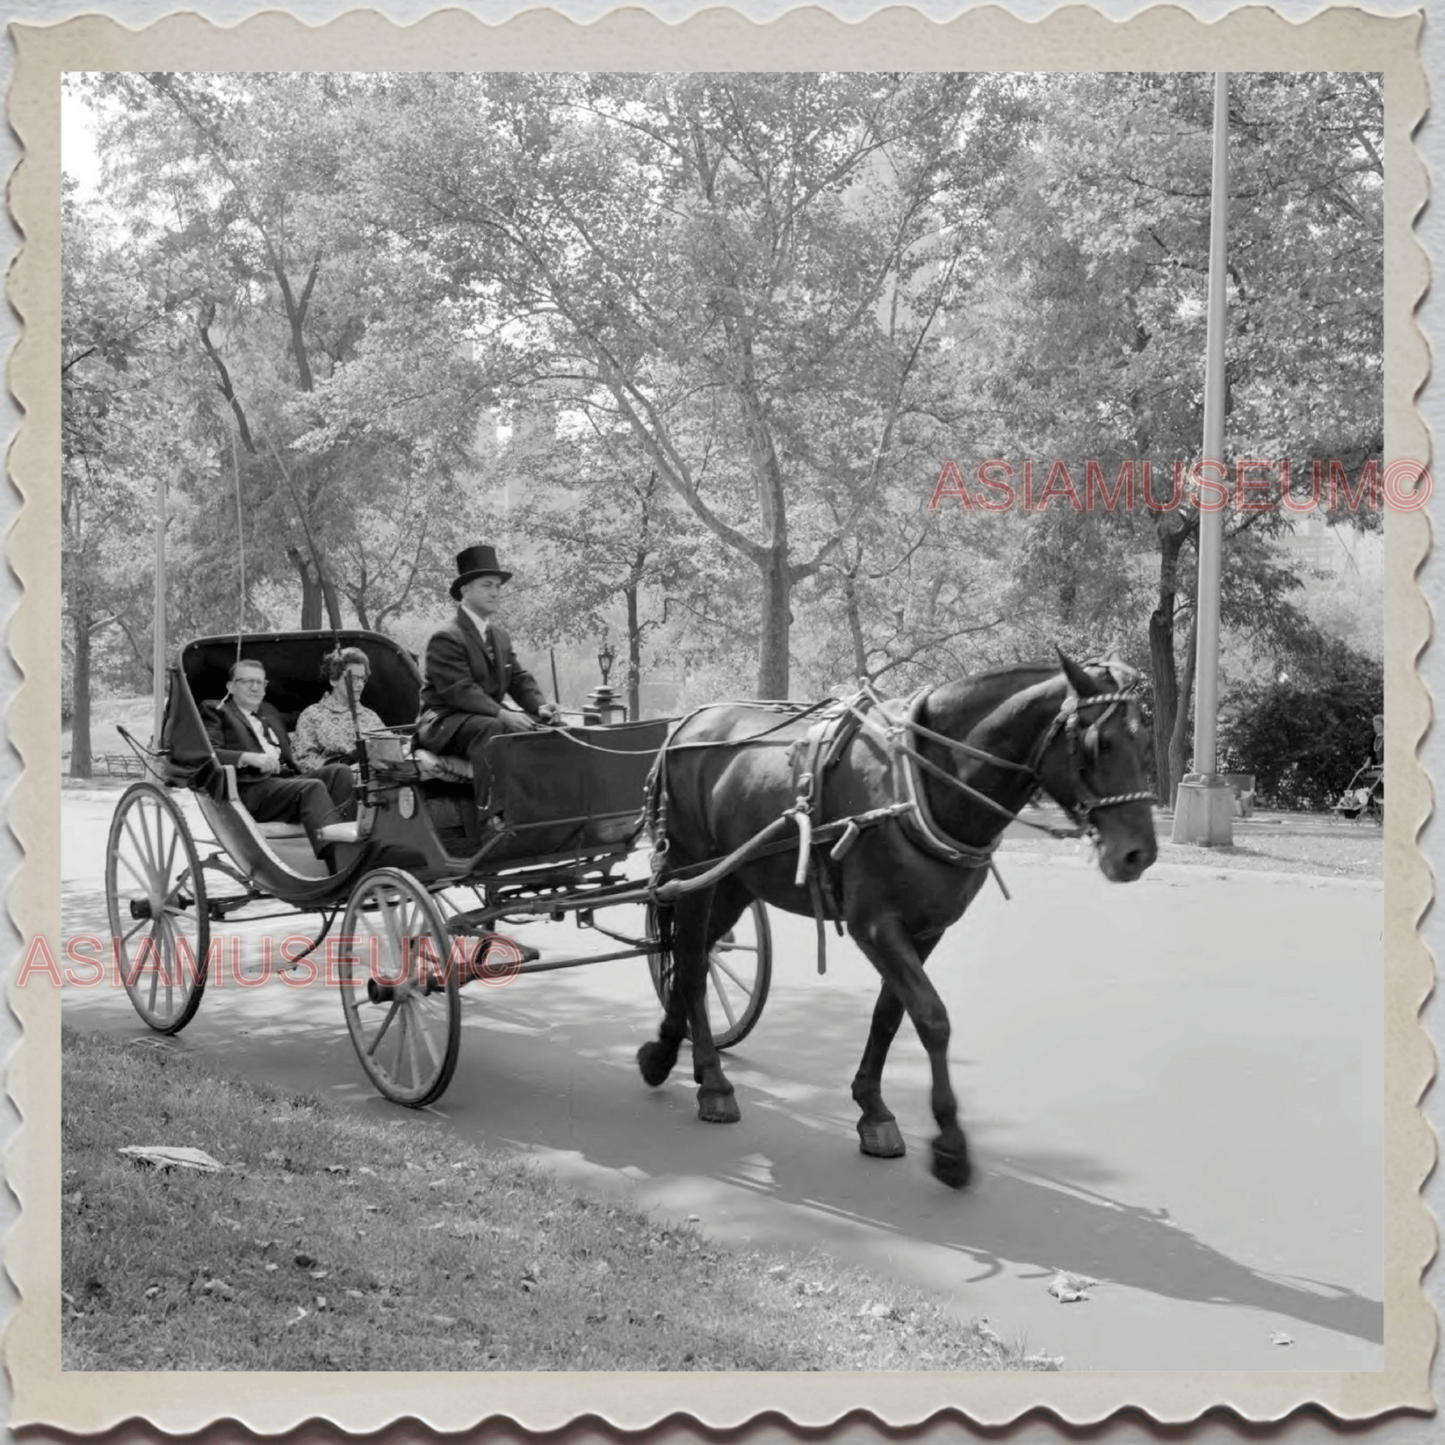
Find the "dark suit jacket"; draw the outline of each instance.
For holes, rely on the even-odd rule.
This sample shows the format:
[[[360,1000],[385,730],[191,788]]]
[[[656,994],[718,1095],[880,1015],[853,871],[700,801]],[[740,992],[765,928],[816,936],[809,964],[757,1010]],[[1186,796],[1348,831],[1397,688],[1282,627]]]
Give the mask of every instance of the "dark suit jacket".
[[[531,674],[518,664],[508,633],[495,620],[489,624],[493,651],[489,656],[476,625],[462,608],[453,620],[433,634],[426,645],[418,736],[424,747],[445,747],[463,720],[472,716],[497,716],[502,710],[502,699],[509,695],[526,711],[536,716],[546,699]]]
[[[235,701],[229,696],[222,700],[203,703],[201,709],[207,733],[217,758],[222,765],[237,764],[241,753],[263,751],[255,728]],[[296,773],[300,772],[287,731],[277,711],[270,704],[262,703],[257,709],[256,720],[269,726],[280,750],[283,772]]]

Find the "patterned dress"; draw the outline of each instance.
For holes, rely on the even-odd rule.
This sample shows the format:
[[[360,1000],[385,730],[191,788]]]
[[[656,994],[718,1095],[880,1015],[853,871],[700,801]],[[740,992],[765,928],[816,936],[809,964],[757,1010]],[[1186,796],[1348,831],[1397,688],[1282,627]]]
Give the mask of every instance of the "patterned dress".
[[[329,692],[323,699],[307,708],[300,714],[292,735],[293,751],[302,770],[311,771],[326,763],[329,755],[344,754],[355,748],[358,739],[349,704]],[[363,732],[382,729],[386,725],[374,711],[357,703],[356,717]]]

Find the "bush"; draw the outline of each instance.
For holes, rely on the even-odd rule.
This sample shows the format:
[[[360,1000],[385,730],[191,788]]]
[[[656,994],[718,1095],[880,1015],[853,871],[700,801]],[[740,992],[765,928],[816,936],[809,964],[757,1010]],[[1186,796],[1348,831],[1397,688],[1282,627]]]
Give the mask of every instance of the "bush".
[[[1224,725],[1220,754],[1220,770],[1254,773],[1258,800],[1270,806],[1297,809],[1327,809],[1333,805],[1370,754],[1373,735],[1372,718],[1383,711],[1383,665],[1337,641],[1328,647],[1327,666],[1303,682],[1285,681],[1247,687],[1238,695],[1233,718]]]

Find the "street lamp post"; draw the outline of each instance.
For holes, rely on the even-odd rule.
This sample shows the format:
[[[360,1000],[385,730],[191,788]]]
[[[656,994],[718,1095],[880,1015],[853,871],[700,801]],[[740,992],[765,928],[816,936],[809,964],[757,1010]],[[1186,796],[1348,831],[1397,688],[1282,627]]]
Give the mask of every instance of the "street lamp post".
[[[1199,518],[1195,740],[1193,771],[1179,782],[1173,819],[1172,842],[1211,846],[1231,846],[1234,791],[1217,773],[1217,732],[1223,508],[1201,509]],[[1228,85],[1226,72],[1217,72],[1215,90],[1203,452],[1202,466],[1213,466],[1216,479],[1225,464],[1224,437],[1227,219],[1228,215]],[[1178,705],[1188,706],[1187,695]]]

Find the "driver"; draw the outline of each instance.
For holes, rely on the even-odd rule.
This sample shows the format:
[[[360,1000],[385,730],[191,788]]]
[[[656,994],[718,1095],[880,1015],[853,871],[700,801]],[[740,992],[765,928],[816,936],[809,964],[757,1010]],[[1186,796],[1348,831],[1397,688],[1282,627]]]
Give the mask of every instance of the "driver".
[[[464,549],[456,558],[457,576],[450,585],[450,595],[460,604],[455,617],[431,636],[426,646],[417,735],[419,746],[437,753],[466,757],[471,764],[478,808],[487,811],[492,776],[483,755],[487,740],[507,731],[532,731],[557,721],[557,706],[545,699],[533,676],[518,663],[507,631],[494,619],[501,602],[501,587],[513,575],[499,567],[494,547],[483,544]],[[503,708],[505,697],[511,697],[523,711]]]

